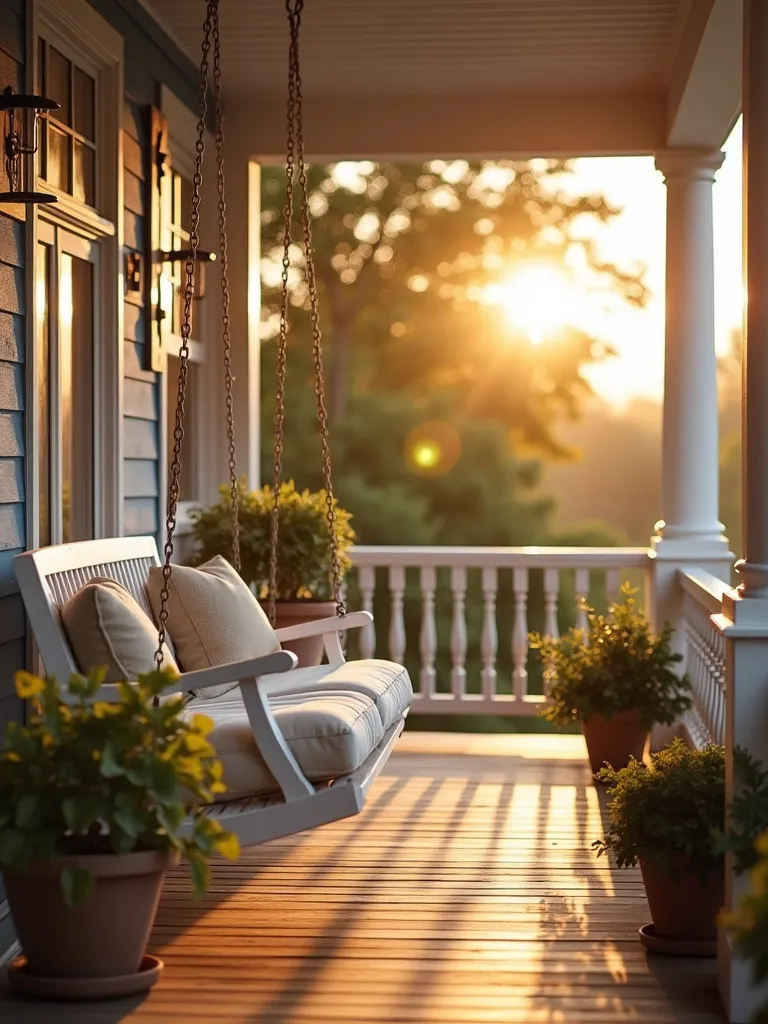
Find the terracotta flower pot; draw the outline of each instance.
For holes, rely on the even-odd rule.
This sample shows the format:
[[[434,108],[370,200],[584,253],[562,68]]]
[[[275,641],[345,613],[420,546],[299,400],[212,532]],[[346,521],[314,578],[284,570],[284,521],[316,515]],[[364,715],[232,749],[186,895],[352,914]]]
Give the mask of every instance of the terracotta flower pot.
[[[685,867],[686,858],[682,857],[678,864],[679,873],[671,875],[662,872],[655,866],[640,860],[640,866],[655,932],[661,938],[688,941],[715,941],[717,937],[717,916],[724,904],[724,865],[718,862],[702,880],[700,875]]]
[[[157,909],[165,871],[178,864],[179,852],[163,850],[115,854],[74,856],[33,863],[24,875],[5,872],[4,879],[8,901],[20,943],[27,959],[30,973],[47,978],[111,978],[133,974],[139,971]],[[60,871],[66,867],[84,867],[91,871],[94,880],[91,894],[83,903],[71,908],[65,903],[60,884]]]
[[[332,601],[324,602],[303,600],[294,602],[282,601],[276,603],[276,625],[277,629],[334,616],[336,612],[336,604]],[[322,636],[317,636],[294,641],[283,647],[298,656],[298,667],[308,667],[321,665],[324,653],[324,640]],[[268,603],[263,601],[262,605],[268,613]]]
[[[631,757],[642,760],[650,731],[641,726],[636,712],[618,712],[610,718],[594,716],[584,722],[582,727],[586,742],[592,772],[596,773],[607,763],[617,770],[626,767]]]

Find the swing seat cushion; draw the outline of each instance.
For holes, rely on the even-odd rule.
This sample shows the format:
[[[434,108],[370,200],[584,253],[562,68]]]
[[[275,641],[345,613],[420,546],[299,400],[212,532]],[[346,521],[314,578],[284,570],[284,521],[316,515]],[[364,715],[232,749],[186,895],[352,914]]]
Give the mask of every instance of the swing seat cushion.
[[[237,572],[222,556],[216,556],[199,567],[174,566],[169,583],[168,615],[167,626],[179,663],[184,673],[230,663],[235,663],[264,656],[280,649],[280,644],[261,606]],[[149,572],[147,591],[153,615],[159,619],[163,578],[161,567],[152,567]],[[206,689],[198,695],[200,699],[210,700],[227,692],[237,686],[236,682]]]
[[[375,703],[362,693],[323,689],[270,697],[270,705],[278,725],[306,778],[314,782],[328,781],[350,774],[360,767],[383,739],[384,729]],[[277,792],[278,786],[258,750],[249,719],[239,693],[231,693],[208,701],[195,699],[186,706],[183,714],[188,717],[201,711],[213,720],[214,728],[208,737],[223,767],[223,780],[228,790],[215,799],[222,801]]]
[[[392,727],[407,712],[413,697],[413,690],[409,674],[403,666],[386,660],[376,659],[368,659],[348,662],[334,667],[327,665],[294,669],[286,679],[293,684],[290,692],[298,694],[314,690],[328,692],[336,690],[363,695],[374,703],[385,731]],[[266,676],[265,680],[286,680],[285,676]]]
[[[80,671],[86,673],[95,668],[104,667],[108,670],[105,682],[134,681],[141,674],[154,668],[158,639],[156,627],[132,595],[119,583],[107,577],[94,577],[60,606],[61,619]],[[163,665],[179,672],[176,663],[168,647],[163,645]]]

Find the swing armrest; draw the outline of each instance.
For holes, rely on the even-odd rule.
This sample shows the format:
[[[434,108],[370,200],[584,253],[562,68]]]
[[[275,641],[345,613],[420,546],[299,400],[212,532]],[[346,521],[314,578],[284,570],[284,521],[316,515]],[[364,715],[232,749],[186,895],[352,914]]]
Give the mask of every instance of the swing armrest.
[[[291,688],[287,680],[274,680],[267,684],[262,683],[261,677],[273,674],[286,673],[295,668],[298,658],[290,651],[277,651],[268,655],[254,659],[212,667],[181,674],[163,692],[164,697],[178,692],[183,693],[192,690],[203,690],[208,687],[256,679],[268,694]],[[116,684],[103,684],[91,700],[117,703],[120,699]]]
[[[254,679],[273,674],[288,672],[297,666],[297,657],[289,651],[276,651],[268,655],[259,658],[217,666],[181,674],[177,680],[175,686],[167,689],[164,693],[182,692],[190,690],[202,690],[208,687]],[[270,685],[266,688],[272,693],[274,687]]]
[[[276,636],[281,643],[316,636],[321,636],[330,633],[346,631],[350,629],[363,628],[373,622],[373,615],[367,611],[357,611],[343,617],[335,616],[286,627],[276,630]]]

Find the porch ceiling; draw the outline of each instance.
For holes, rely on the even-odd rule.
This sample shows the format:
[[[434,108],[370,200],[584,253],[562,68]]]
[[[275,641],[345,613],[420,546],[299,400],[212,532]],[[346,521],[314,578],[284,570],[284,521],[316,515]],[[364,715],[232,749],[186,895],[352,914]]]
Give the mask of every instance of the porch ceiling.
[[[670,144],[719,146],[730,128],[738,106],[741,0],[515,0],[308,0],[304,17],[302,56],[310,148],[318,155],[500,154],[650,152]],[[257,155],[279,155],[283,150],[287,31],[283,0],[225,0],[221,6],[225,86],[240,123],[253,134]],[[194,60],[198,59],[204,0],[145,0],[149,8]],[[714,77],[716,102],[707,94]],[[717,75],[706,74],[716,63]]]

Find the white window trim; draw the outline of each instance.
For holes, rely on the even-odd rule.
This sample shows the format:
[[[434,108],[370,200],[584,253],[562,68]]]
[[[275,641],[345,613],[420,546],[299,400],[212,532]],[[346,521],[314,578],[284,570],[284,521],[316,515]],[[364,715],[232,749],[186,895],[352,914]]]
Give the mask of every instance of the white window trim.
[[[97,77],[96,100],[97,151],[96,155],[97,207],[95,211],[67,195],[58,194],[59,202],[42,212],[45,219],[100,242],[101,287],[97,300],[97,354],[94,372],[94,490],[98,497],[94,521],[95,537],[123,535],[123,386],[124,338],[123,315],[124,283],[122,259],[123,227],[122,123],[124,98],[123,77],[123,38],[84,0],[34,0],[28,8],[28,65],[33,81],[37,78],[38,36],[56,46]],[[36,361],[30,358],[27,377],[29,382],[28,451],[34,456],[27,460],[29,538],[33,547],[37,544],[39,517],[38,473],[37,398]],[[39,207],[28,219],[27,240],[27,352],[33,352],[37,305],[34,271]],[[38,186],[41,190],[55,191],[42,180]]]
[[[219,316],[220,305],[208,279],[205,297],[196,315],[203,340],[190,340],[190,358],[207,369],[199,376],[200,394],[199,408],[211,409],[211,415],[185,424],[185,433],[194,432],[195,448],[198,455],[197,474],[199,494],[194,500],[178,502],[176,520],[176,536],[181,537],[190,536],[192,529],[191,510],[205,505],[211,489],[210,481],[216,477],[216,459],[219,452],[215,427],[211,430],[211,423],[220,411],[219,404],[214,400],[219,374],[216,364],[216,322],[212,309]],[[171,169],[180,173],[191,182],[194,177],[198,117],[163,84],[160,91],[160,109],[167,122]],[[160,391],[161,459],[159,478],[161,489],[161,509],[164,510],[168,486],[168,463],[172,439],[168,436],[169,390],[174,391],[166,370]],[[205,136],[207,180],[211,180],[214,141],[207,132]],[[178,355],[179,339],[168,334],[163,343],[166,354]],[[215,200],[210,188],[203,198],[203,211]],[[187,459],[192,454],[187,447]],[[215,480],[213,491],[220,481]]]

